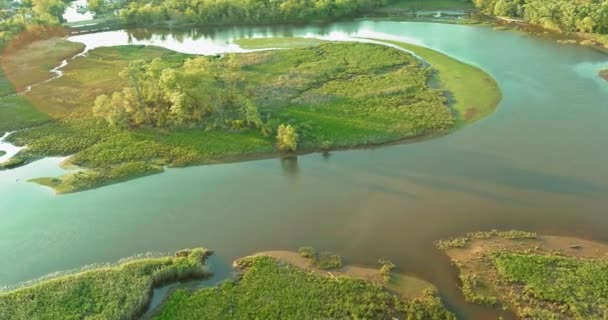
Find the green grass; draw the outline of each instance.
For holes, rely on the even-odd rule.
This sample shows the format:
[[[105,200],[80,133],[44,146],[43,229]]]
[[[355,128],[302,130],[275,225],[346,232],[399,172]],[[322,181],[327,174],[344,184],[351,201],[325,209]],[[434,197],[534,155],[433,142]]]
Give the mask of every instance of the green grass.
[[[11,96],[0,99],[0,137],[6,132],[24,129],[44,123],[51,119],[49,116],[41,112],[26,99],[22,96]]]
[[[454,59],[446,55],[430,49],[421,47],[414,45],[391,41],[386,41],[416,53],[429,63],[437,72],[437,77],[443,87],[451,93],[452,97],[452,108],[458,112],[459,125],[468,124],[477,121],[486,117],[495,111],[499,103],[502,99],[502,93],[496,81],[488,74],[478,68]]]
[[[260,128],[235,127],[243,115],[239,109],[226,109],[223,118],[211,116],[196,126],[159,128],[139,127],[124,129],[110,127],[101,119],[94,119],[91,111],[95,98],[102,94],[111,94],[127,85],[117,74],[132,61],[161,58],[164,67],[180,70],[185,60],[192,57],[155,47],[129,46],[95,49],[85,57],[76,58],[66,69],[64,77],[36,87],[28,96],[28,105],[61,119],[16,133],[8,137],[11,142],[28,147],[1,167],[11,168],[48,156],[72,156],[69,161],[85,170],[59,177],[43,177],[32,181],[54,188],[58,193],[76,192],[161,172],[164,166],[182,166],[248,159],[279,153],[275,147],[276,128],[281,124],[289,124],[296,128],[299,138],[298,146],[301,152],[336,149],[387,143],[420,136],[444,134],[454,129],[456,123],[472,122],[493,111],[500,96],[496,83],[480,70],[428,49],[403,44],[399,44],[421,55],[439,70],[438,75],[409,54],[386,46],[357,43],[333,43],[309,39],[284,38],[280,39],[248,39],[241,43],[247,47],[284,46],[292,49],[228,55],[223,59],[209,58],[209,67],[221,70],[236,70],[238,93],[258,106],[265,124]],[[45,122],[48,118],[37,119],[35,111],[27,118],[27,107],[20,106],[13,118],[26,118],[22,125]],[[449,108],[446,90],[450,90],[456,101]],[[429,84],[439,78],[445,87],[435,88]],[[225,90],[219,86],[212,90]]]
[[[152,258],[139,259],[123,263],[113,267],[98,268],[45,281],[35,285],[18,289],[12,291],[0,293],[0,319],[26,320],[35,319],[39,320],[102,319],[131,319],[140,316],[149,303],[153,287],[166,283],[186,279],[207,277],[209,273],[204,265],[206,258],[211,252],[205,249],[195,249],[187,251],[182,251],[174,257]]]
[[[579,319],[604,319],[608,311],[608,261],[602,260],[586,260],[574,258],[536,254],[516,253],[504,251],[492,254],[491,258],[499,276],[504,280],[514,285],[524,285],[524,295],[516,300],[529,301],[530,306],[517,313],[524,318],[560,319],[564,318]]]
[[[269,257],[242,258],[239,262],[239,267],[244,270],[240,280],[224,282],[217,288],[202,289],[194,292],[180,290],[172,294],[154,319],[338,319],[390,319],[394,317],[410,319],[455,319],[453,315],[446,310],[438,299],[432,296],[426,296],[418,299],[402,300],[378,285],[361,280],[345,277],[336,279],[303,270]]]

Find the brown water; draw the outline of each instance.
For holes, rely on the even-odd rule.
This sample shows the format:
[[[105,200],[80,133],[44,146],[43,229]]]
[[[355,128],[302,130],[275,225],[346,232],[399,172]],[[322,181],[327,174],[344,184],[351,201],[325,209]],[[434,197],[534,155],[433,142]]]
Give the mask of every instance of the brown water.
[[[342,254],[348,262],[373,265],[380,258],[392,259],[404,272],[414,273],[436,284],[451,308],[463,319],[485,319],[492,313],[464,303],[456,288],[457,275],[445,256],[433,248],[434,240],[479,230],[516,228],[550,234],[563,234],[608,241],[608,85],[597,76],[599,69],[608,66],[608,57],[588,48],[558,45],[552,40],[478,27],[439,24],[362,21],[321,26],[217,29],[211,32],[196,30],[172,35],[140,30],[130,37],[177,49],[182,42],[186,52],[207,50],[212,46],[224,46],[234,38],[250,36],[318,35],[330,37],[359,36],[414,41],[480,67],[495,76],[505,96],[497,112],[485,120],[441,138],[413,144],[303,156],[295,160],[268,160],[170,170],[162,174],[78,194],[56,196],[49,190],[23,181],[30,177],[61,174],[54,158],[0,174],[0,285],[9,285],[59,270],[74,269],[90,263],[111,261],[145,251],[170,251],[185,247],[200,246],[212,247],[226,264],[234,258],[262,250],[294,249],[305,244]]]

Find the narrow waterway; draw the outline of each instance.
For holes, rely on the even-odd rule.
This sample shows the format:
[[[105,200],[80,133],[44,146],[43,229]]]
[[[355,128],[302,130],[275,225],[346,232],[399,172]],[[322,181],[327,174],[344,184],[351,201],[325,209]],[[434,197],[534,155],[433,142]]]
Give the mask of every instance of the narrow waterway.
[[[552,234],[563,234],[608,241],[608,125],[608,84],[597,76],[598,70],[608,66],[608,56],[584,47],[558,45],[555,41],[513,32],[496,31],[486,27],[381,21],[360,21],[318,26],[241,27],[186,31],[146,30],[118,31],[72,37],[90,48],[131,43],[156,45],[187,53],[210,54],[226,52],[233,40],[243,37],[284,36],[309,36],[337,39],[352,37],[391,39],[421,44],[482,68],[496,78],[505,96],[495,115],[445,137],[419,143],[362,150],[335,152],[328,155],[314,154],[288,160],[277,159],[169,170],[165,173],[86,192],[56,197],[50,190],[25,182],[29,178],[60,174],[59,159],[48,159],[0,174],[0,285],[10,285],[49,273],[150,251],[167,251],[202,245],[213,249],[223,262],[261,250],[288,249],[309,245],[343,254],[347,262],[374,265],[379,258],[391,259],[403,270],[435,283],[452,309],[465,319],[487,319],[487,310],[464,304],[456,288],[456,274],[444,255],[432,248],[434,240],[478,230],[515,228]]]

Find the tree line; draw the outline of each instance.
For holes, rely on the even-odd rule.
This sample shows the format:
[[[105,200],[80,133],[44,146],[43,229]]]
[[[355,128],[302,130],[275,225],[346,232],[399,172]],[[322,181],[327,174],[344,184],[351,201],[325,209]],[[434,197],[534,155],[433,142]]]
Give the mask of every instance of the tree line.
[[[288,22],[332,19],[351,15],[385,5],[392,0],[217,0],[213,1],[205,0],[169,0],[163,1],[135,0],[126,7],[120,10],[120,18],[123,23],[143,25],[161,23],[167,21],[185,22],[199,25],[206,24],[252,23]]]
[[[484,13],[497,16],[504,16],[521,18],[531,23],[538,24],[551,29],[567,32],[608,33],[608,0],[473,0],[476,6]]]
[[[0,47],[4,47],[8,41],[12,40],[16,35],[34,28],[34,29],[42,25],[57,25],[63,22],[63,14],[68,5],[69,0],[25,0],[19,1],[0,0]]]

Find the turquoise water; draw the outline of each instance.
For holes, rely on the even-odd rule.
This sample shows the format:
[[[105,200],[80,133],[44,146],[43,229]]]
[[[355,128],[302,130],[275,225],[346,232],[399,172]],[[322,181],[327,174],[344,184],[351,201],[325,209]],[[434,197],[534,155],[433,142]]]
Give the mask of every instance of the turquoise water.
[[[123,257],[149,251],[170,251],[186,247],[205,246],[214,249],[221,260],[228,262],[237,257],[263,250],[288,249],[309,245],[343,254],[347,262],[374,265],[379,257],[393,260],[403,272],[414,273],[438,285],[449,305],[465,318],[483,318],[484,310],[464,304],[456,289],[456,275],[445,256],[431,247],[434,240],[478,230],[514,228],[553,234],[564,234],[608,241],[608,90],[608,84],[596,76],[600,67],[608,67],[608,57],[589,48],[559,45],[554,40],[472,26],[380,21],[360,21],[318,26],[219,29],[178,32],[147,30],[88,35],[75,38],[91,46],[136,43],[160,45],[183,52],[213,54],[225,51],[235,38],[255,36],[320,36],[334,39],[355,36],[400,40],[421,44],[482,68],[496,78],[505,96],[495,115],[447,136],[419,143],[362,150],[333,152],[329,155],[313,154],[290,160],[277,159],[169,170],[165,173],[91,191],[57,197],[48,189],[25,182],[26,178],[60,174],[59,159],[47,159],[0,175],[0,285],[10,285],[60,270],[69,270],[93,263],[115,261]]]

